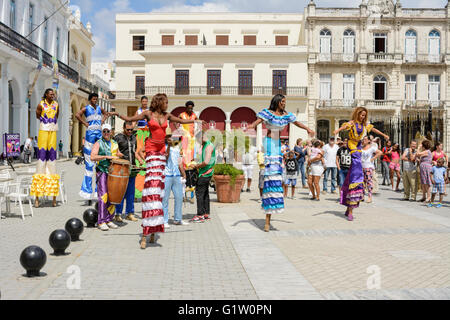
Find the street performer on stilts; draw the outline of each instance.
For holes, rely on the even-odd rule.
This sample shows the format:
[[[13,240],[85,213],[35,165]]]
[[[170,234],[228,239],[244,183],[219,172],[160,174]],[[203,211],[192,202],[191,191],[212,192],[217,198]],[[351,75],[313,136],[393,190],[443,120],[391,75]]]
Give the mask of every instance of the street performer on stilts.
[[[147,244],[147,236],[151,235],[150,240],[151,244],[155,242],[155,233],[164,233],[164,215],[162,203],[165,188],[164,179],[165,181],[164,173],[167,157],[165,145],[166,130],[168,126],[168,121],[184,124],[193,123],[196,120],[184,120],[167,113],[168,101],[166,94],[156,94],[152,99],[150,109],[132,117],[125,116],[113,113],[125,121],[132,121],[147,120],[150,134],[145,143],[145,154],[147,169],[142,201],[142,219],[143,235],[141,241],[141,249],[145,249]]]
[[[389,136],[374,128],[372,124],[368,124],[368,110],[363,107],[357,107],[353,112],[351,121],[343,124],[344,125],[333,133],[335,135],[344,130],[349,131],[348,146],[351,156],[351,165],[341,190],[340,200],[340,204],[347,206],[346,214],[348,221],[353,221],[353,209],[358,208],[360,203],[364,198],[364,177],[361,160],[362,150],[362,141],[365,136],[372,132],[385,137],[386,141],[389,140]]]
[[[147,120],[139,120],[137,123],[137,130],[136,134],[137,142],[137,152],[145,150],[145,141],[149,136],[149,129],[147,125]],[[146,171],[145,166],[141,166],[138,159],[136,159],[136,166],[143,169],[137,174],[135,182],[135,199],[142,199],[142,193],[144,188],[145,178]],[[139,115],[148,110],[148,99],[145,95],[141,99],[141,107],[137,110],[135,115]]]
[[[95,163],[91,159],[91,151],[93,146],[98,140],[102,138],[102,125],[112,113],[108,113],[101,107],[97,105],[99,95],[96,93],[91,93],[88,97],[90,104],[83,108],[76,114],[76,118],[87,128],[84,147],[83,150],[85,161],[86,170],[79,195],[90,203],[92,198],[96,197],[92,187]],[[85,116],[85,120],[83,119],[83,115]]]
[[[271,214],[278,214],[284,212],[284,203],[282,181],[282,158],[280,138],[280,132],[288,125],[292,123],[298,127],[307,131],[310,136],[314,136],[314,132],[306,126],[296,120],[295,115],[285,110],[286,106],[286,97],[280,94],[273,96],[269,109],[266,108],[257,114],[257,119],[253,124],[249,126],[249,129],[255,129],[259,124],[264,123],[268,130],[267,135],[263,141],[265,162],[264,183],[262,201],[262,207],[266,214],[266,221],[264,231],[269,233],[270,227]]]
[[[31,196],[35,196],[35,207],[39,207],[39,197],[46,196],[53,197],[53,207],[56,207],[56,198],[59,194],[59,184],[60,176],[56,172],[57,140],[57,135],[58,127],[57,122],[59,115],[59,106],[55,98],[55,93],[53,89],[47,89],[42,100],[37,107],[36,112],[36,116],[40,123],[38,139],[38,160],[36,173],[33,177],[30,193]]]

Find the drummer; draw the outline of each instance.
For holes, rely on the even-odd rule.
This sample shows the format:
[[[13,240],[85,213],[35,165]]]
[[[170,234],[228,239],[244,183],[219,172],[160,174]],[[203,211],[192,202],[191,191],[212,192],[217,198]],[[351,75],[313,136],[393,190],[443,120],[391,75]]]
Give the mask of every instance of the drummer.
[[[120,158],[124,156],[119,150],[118,144],[111,137],[111,125],[107,124],[102,124],[102,138],[96,142],[93,146],[91,154],[91,160],[97,162],[96,171],[96,176],[98,200],[98,228],[103,231],[108,231],[110,228],[115,229],[119,227],[112,222],[115,212],[115,206],[111,204],[108,199],[108,186],[107,188],[108,170],[111,163],[111,160]]]
[[[119,147],[119,151],[124,155],[123,158],[130,161],[131,164],[134,164],[136,159],[138,160],[140,164],[145,164],[145,159],[140,156],[136,151],[137,147],[137,137],[133,134],[134,128],[133,122],[124,122],[123,127],[123,133],[118,133],[114,138],[115,141],[117,141]],[[126,202],[126,219],[132,221],[139,221],[134,217],[135,209],[134,211],[135,189],[135,182],[138,171],[135,169],[130,170],[130,175],[126,192],[121,204],[116,206],[116,212],[115,221],[120,223],[124,222],[123,221],[121,216],[125,200]]]

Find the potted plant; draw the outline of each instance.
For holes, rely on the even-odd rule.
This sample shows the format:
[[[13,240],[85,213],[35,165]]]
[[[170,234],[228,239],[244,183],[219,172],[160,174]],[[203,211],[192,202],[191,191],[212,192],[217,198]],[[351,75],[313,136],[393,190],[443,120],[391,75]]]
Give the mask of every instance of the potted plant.
[[[240,193],[242,188],[244,184],[244,178],[243,171],[236,168],[230,164],[216,164],[214,168],[214,178],[218,202],[223,203],[235,203],[240,202]]]

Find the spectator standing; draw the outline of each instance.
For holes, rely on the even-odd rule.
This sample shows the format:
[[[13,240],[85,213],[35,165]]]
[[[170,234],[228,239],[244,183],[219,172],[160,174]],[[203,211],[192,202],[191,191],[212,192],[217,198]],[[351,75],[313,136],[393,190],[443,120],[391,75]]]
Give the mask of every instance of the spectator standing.
[[[389,165],[390,172],[390,176],[392,188],[392,190],[399,191],[399,186],[401,178],[400,171],[400,155],[399,144],[395,143],[391,149],[390,153],[391,159],[391,161]],[[394,172],[397,177],[397,183],[395,189],[394,188]]]
[[[325,194],[327,193],[327,189],[328,177],[331,172],[331,193],[336,193],[336,185],[337,171],[336,160],[337,152],[339,148],[335,143],[335,138],[331,137],[328,144],[323,147],[324,154],[325,166],[326,167],[323,182],[323,193]]]
[[[404,196],[403,201],[416,201],[417,191],[417,168],[416,164],[417,146],[417,142],[413,140],[410,144],[410,147],[405,150],[402,156],[403,164],[403,178],[404,192]]]
[[[255,152],[254,147],[250,145],[250,141],[247,137],[245,140],[245,152],[243,156],[243,162],[242,169],[244,172],[244,178],[247,182],[247,187],[246,192],[250,192],[250,189],[252,180],[254,164],[254,158]],[[245,190],[241,190],[242,193]],[[245,185],[245,180],[244,182],[244,187]]]
[[[63,144],[61,139],[58,146],[59,159],[60,158],[63,156]]]
[[[264,153],[260,150],[258,150],[257,153],[257,161],[259,168],[259,188],[260,194],[261,200],[263,195],[264,181],[264,176],[265,168]]]
[[[301,173],[302,185],[303,188],[307,188],[306,180],[305,165],[305,161],[307,152],[306,148],[306,144],[303,144],[301,138],[300,138],[296,140],[296,145],[294,148],[294,153],[295,151],[298,167],[298,174],[299,176]]]
[[[288,194],[288,187],[291,186],[291,199],[294,199],[295,189],[297,183],[298,167],[297,159],[296,159],[294,151],[290,151],[288,154],[288,158],[286,160],[286,183],[285,181],[286,188],[284,193],[284,197],[286,198]]]
[[[36,135],[32,141],[32,143],[34,151],[34,158],[37,159],[38,157],[38,149],[39,151],[38,146],[37,138]]]
[[[386,145],[382,150],[383,154],[382,165],[382,170],[383,180],[382,185],[389,185],[391,184],[390,179],[390,171],[389,167],[391,160],[390,153],[392,145],[392,142],[388,140],[386,143]]]
[[[361,159],[364,177],[364,186],[367,192],[368,198],[367,203],[372,203],[373,183],[373,177],[375,170],[374,162],[377,158],[383,154],[378,148],[377,146],[372,144],[368,136],[365,136],[362,142],[363,146],[362,150]]]
[[[420,177],[423,196],[420,202],[425,202],[423,201],[431,202],[430,195],[430,188],[432,185],[431,177],[432,165],[432,154],[430,150],[431,148],[431,143],[428,139],[421,142],[423,151],[419,152],[415,157],[420,159]]]
[[[32,137],[28,137],[24,145],[24,163],[31,163],[31,156],[33,148],[33,146],[32,142],[33,138]]]
[[[445,191],[444,192],[445,183],[448,182],[448,178],[445,166],[444,167],[445,162],[444,158],[439,158],[437,161],[437,165],[433,167],[431,173],[431,177],[433,185],[432,196],[430,203],[429,202],[428,207],[432,207],[434,206],[438,208],[442,207],[443,198]],[[438,192],[439,194],[439,202],[436,204],[434,204],[435,197]]]
[[[322,143],[320,140],[316,140],[313,144],[310,152],[308,164],[311,169],[310,175],[312,176],[311,181],[309,186],[312,196],[312,200],[320,201],[319,197],[320,195],[320,187],[319,182],[322,175],[324,171],[322,160],[323,160],[323,156]]]
[[[341,191],[342,185],[343,185],[351,165],[351,157],[350,150],[348,147],[348,140],[346,137],[343,142],[343,146],[338,150],[336,158],[336,163],[339,173],[339,194]]]
[[[448,165],[448,157],[444,151],[443,148],[443,144],[440,142],[436,142],[434,149],[434,150],[432,153],[433,157],[432,162],[433,160],[433,165],[437,165],[437,160],[441,158],[444,158],[444,167],[447,163]],[[444,183],[444,195],[447,195],[446,189],[446,185]]]

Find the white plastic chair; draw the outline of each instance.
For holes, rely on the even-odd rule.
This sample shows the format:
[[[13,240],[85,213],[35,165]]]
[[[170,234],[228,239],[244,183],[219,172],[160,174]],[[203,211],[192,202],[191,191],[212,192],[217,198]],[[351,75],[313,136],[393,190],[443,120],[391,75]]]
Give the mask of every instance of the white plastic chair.
[[[65,173],[67,173],[63,170],[62,172],[61,170],[60,177],[59,190],[60,192],[61,200],[63,204],[67,204],[68,203],[66,190],[65,187],[64,181]]]
[[[30,194],[31,181],[31,177],[18,177],[17,181],[18,182],[10,186],[10,192],[12,188],[14,191],[7,194],[8,198],[14,198],[19,204],[20,209],[21,211],[22,219],[25,220],[23,207],[22,200],[24,200],[28,199],[29,206],[30,208],[32,218],[33,216],[33,211],[31,201],[32,200]]]

